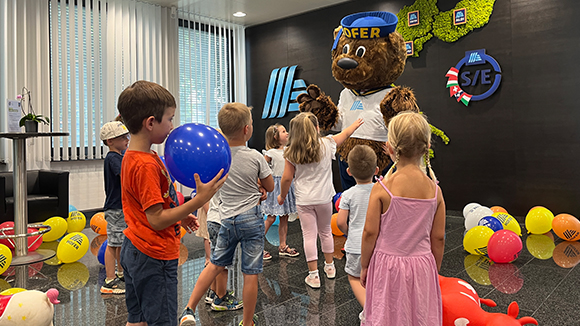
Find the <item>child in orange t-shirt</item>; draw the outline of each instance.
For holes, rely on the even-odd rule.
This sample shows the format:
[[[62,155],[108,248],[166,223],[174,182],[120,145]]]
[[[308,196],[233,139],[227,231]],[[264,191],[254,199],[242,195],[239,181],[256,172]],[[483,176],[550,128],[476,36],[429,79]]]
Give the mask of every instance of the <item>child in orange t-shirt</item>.
[[[124,90],[119,96],[118,109],[131,135],[131,141],[123,159],[121,175],[122,201],[127,228],[124,232],[126,237],[122,245],[121,254],[121,262],[125,272],[128,325],[175,325],[177,321],[177,268],[178,264],[181,224],[190,232],[197,229],[199,225],[195,216],[190,213],[202,207],[215,193],[225,181],[225,177],[221,179],[222,171],[212,180],[205,184],[195,175],[197,194],[194,198],[179,207],[176,193],[168,173],[156,152],[151,150],[151,144],[161,144],[173,128],[172,120],[176,109],[175,99],[166,89],[157,84],[145,81],[138,81]]]

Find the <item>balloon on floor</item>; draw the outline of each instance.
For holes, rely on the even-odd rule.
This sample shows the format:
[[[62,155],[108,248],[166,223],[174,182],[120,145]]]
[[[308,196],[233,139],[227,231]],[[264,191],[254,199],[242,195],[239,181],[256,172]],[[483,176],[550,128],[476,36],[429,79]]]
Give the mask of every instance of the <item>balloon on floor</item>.
[[[569,241],[576,241],[580,239],[580,223],[577,218],[569,214],[559,214],[552,220],[552,228],[554,232],[559,237],[564,240]]]
[[[67,231],[68,226],[67,222],[64,218],[57,216],[47,219],[43,224],[51,227],[51,230],[43,234],[43,241],[48,242],[55,241],[62,237]]]
[[[89,248],[89,242],[87,236],[84,234],[79,232],[75,232],[67,235],[60,241],[57,250],[57,256],[60,262],[65,263],[70,263],[75,262],[84,256],[87,252]]]
[[[86,219],[85,215],[81,212],[77,211],[72,211],[74,212],[70,212],[68,218],[67,222],[68,226],[67,229],[68,233],[80,232],[85,228],[86,224]]]
[[[90,224],[91,229],[95,232],[101,235],[106,235],[107,233],[107,221],[105,220],[105,216],[104,212],[98,212],[91,217]]]

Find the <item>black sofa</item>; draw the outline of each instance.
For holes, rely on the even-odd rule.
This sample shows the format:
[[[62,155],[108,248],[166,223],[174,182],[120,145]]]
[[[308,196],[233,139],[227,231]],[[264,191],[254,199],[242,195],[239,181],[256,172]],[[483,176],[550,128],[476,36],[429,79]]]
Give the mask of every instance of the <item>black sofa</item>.
[[[43,222],[49,218],[55,216],[68,217],[69,205],[69,171],[35,170],[37,171],[27,171],[28,217],[28,223],[36,223]],[[0,172],[0,223],[7,221],[14,221],[13,172]]]

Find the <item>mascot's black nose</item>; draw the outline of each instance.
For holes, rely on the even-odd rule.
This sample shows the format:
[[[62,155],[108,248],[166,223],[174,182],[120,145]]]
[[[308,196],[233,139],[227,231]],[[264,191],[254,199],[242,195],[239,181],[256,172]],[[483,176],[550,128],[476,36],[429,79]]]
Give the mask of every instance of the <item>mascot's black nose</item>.
[[[345,69],[353,69],[357,67],[358,66],[358,62],[353,59],[349,58],[343,58],[339,60],[338,59],[337,65],[342,68]]]

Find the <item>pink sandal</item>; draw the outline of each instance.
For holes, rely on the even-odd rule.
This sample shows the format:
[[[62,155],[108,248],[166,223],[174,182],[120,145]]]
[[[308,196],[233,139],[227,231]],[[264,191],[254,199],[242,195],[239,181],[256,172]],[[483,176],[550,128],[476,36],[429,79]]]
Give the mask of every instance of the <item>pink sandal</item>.
[[[279,256],[283,256],[294,257],[299,256],[299,252],[295,249],[293,248],[289,248],[289,246],[287,245],[282,249],[279,248]]]
[[[263,260],[270,260],[272,258],[271,254],[267,251],[264,250],[263,255]]]

